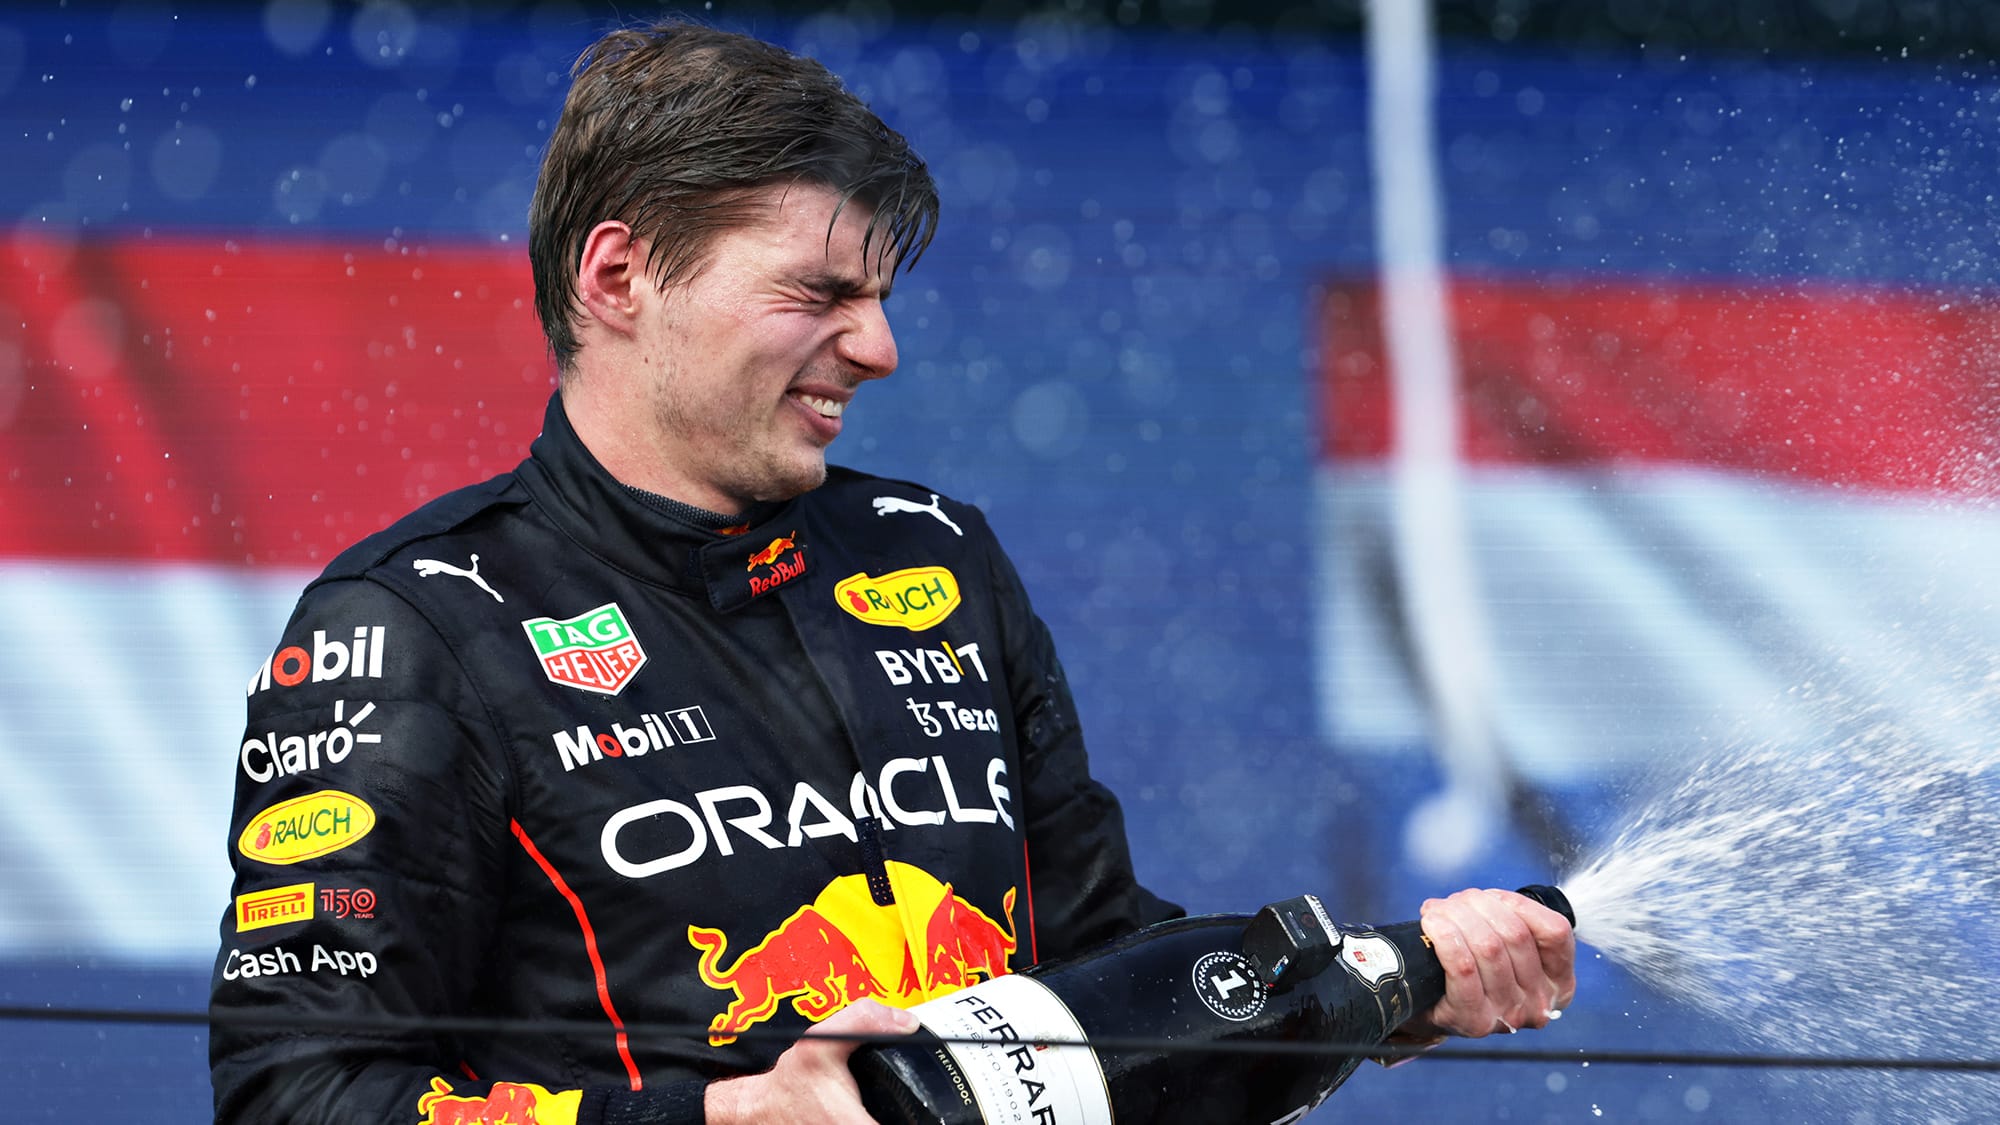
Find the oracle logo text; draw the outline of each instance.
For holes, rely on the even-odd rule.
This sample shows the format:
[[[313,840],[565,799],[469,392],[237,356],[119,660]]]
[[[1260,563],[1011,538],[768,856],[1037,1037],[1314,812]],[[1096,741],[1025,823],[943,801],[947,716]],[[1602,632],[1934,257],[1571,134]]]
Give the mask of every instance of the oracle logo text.
[[[683,868],[702,858],[712,846],[720,856],[732,856],[741,840],[771,850],[799,847],[804,841],[839,835],[858,842],[854,821],[871,816],[887,828],[937,826],[949,822],[1014,826],[1004,760],[994,757],[984,767],[985,804],[965,802],[960,791],[977,796],[978,779],[955,779],[945,757],[891,759],[874,778],[857,771],[849,786],[844,810],[803,780],[776,804],[763,790],[749,785],[734,785],[699,791],[688,800],[658,799],[630,806],[610,816],[601,833],[601,849],[607,865],[627,878],[644,878]]]

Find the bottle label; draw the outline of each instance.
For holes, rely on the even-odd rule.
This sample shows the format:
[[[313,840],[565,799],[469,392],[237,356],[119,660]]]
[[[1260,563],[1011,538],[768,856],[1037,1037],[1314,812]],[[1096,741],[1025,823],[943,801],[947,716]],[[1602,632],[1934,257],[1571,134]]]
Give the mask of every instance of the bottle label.
[[[1029,977],[1008,974],[914,1007],[925,1028],[946,1041],[945,1047],[962,1071],[987,1125],[1113,1125],[1109,1091],[1095,1052],[1087,1046],[1035,1045],[1037,1039],[1082,1043],[1086,1036],[1074,1016],[1050,988]]]
[[[1401,975],[1403,968],[1401,956],[1394,944],[1372,931],[1344,930],[1341,934],[1340,959],[1347,969],[1371,989],[1379,991],[1384,981]]]

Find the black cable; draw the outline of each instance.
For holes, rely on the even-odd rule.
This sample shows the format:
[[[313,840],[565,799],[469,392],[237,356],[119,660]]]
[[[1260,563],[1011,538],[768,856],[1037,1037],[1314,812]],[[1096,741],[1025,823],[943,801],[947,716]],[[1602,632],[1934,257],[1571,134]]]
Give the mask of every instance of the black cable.
[[[1932,1071],[1967,1073],[2000,1073],[2000,1059],[1662,1052],[1575,1049],[1513,1050],[1401,1047],[1393,1045],[1273,1041],[1217,1041],[1193,1043],[1159,1038],[1099,1037],[1085,1043],[1060,1039],[1021,1038],[1018,1042],[1055,1046],[1087,1046],[1095,1050],[1163,1053],[1386,1058],[1411,1057],[1472,1062],[1667,1066],[1757,1069]],[[364,1031],[601,1037],[613,1030],[601,1020],[531,1020],[299,1013],[275,1014],[257,1010],[163,1011],[19,1006],[0,1006],[0,1020],[195,1026],[222,1024]],[[623,1030],[630,1037],[706,1040],[707,1026],[673,1023],[628,1023]],[[752,1027],[738,1033],[737,1038],[793,1042],[798,1036],[786,1032]],[[829,1034],[827,1038],[890,1044],[906,1040],[903,1035]],[[993,1046],[993,1038],[937,1036],[940,1042]]]

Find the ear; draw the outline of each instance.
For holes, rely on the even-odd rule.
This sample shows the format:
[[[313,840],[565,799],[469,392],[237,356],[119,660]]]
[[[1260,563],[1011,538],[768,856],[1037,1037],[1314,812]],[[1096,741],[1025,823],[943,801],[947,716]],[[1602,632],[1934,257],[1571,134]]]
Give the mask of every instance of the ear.
[[[580,260],[577,289],[580,303],[593,319],[614,332],[628,334],[632,331],[647,280],[645,245],[636,239],[627,225],[618,221],[604,221],[593,228],[587,236]]]

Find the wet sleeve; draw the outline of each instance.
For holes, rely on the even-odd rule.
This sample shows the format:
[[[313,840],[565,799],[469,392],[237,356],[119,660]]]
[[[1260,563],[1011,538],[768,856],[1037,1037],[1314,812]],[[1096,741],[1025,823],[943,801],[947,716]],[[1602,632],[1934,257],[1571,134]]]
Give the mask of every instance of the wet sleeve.
[[[657,1125],[700,1122],[703,1082],[692,1077],[636,1092],[613,1088],[555,1089],[514,1076],[471,1073],[448,1022],[480,1013],[475,997],[503,900],[503,863],[510,840],[509,770],[492,718],[450,647],[417,611],[383,586],[345,578],[309,588],[276,650],[247,684],[247,725],[235,758],[235,794],[227,844],[234,877],[211,986],[211,1068],[217,1124],[532,1120],[548,1125]]]
[[[1138,883],[1133,870],[1120,806],[1115,796],[1091,776],[1081,727],[1052,637],[1032,607],[1014,566],[996,545],[992,553],[992,580],[1001,602],[1007,677],[1021,760],[1020,798],[1028,853],[1038,956],[1045,961],[1107,941],[1152,923],[1184,915],[1181,908],[1156,896]]]

